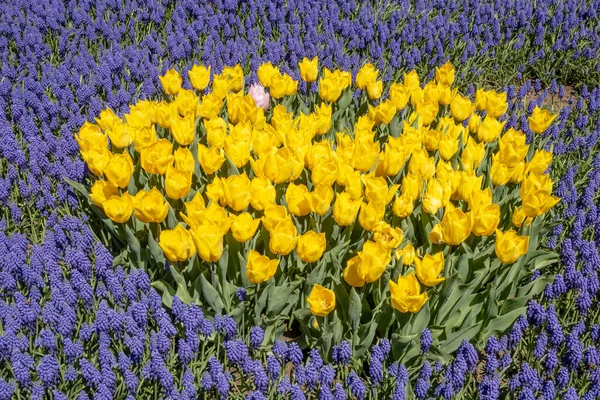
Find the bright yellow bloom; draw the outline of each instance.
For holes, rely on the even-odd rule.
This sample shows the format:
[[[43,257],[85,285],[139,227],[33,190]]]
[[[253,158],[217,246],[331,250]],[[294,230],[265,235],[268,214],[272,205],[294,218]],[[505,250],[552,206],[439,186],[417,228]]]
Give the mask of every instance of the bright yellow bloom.
[[[297,231],[296,227],[290,218],[286,218],[281,221],[270,230],[270,235],[269,248],[272,253],[280,255],[286,255],[292,252],[296,246],[298,241]]]
[[[457,94],[452,100],[450,104],[450,111],[453,118],[458,121],[463,121],[467,119],[471,115],[475,108],[468,97],[461,96],[460,94]]]
[[[313,263],[319,260],[322,256],[326,248],[326,240],[325,233],[317,233],[313,231],[309,231],[299,237],[296,250],[301,260],[307,263]]]
[[[315,56],[312,60],[307,59],[309,58],[304,57],[302,61],[297,64],[299,68],[301,77],[305,82],[313,82],[317,80],[318,74],[318,57]]]
[[[498,137],[504,126],[507,122],[501,122],[494,118],[490,116],[486,116],[482,122],[478,126],[477,133],[477,137],[480,142],[489,143],[494,141]]]
[[[502,116],[508,111],[507,93],[505,92],[498,93],[493,90],[486,93],[485,109],[488,115],[493,118],[498,118]]]
[[[166,218],[169,207],[162,194],[154,187],[149,191],[138,191],[134,198],[133,205],[135,210],[134,213],[135,217],[142,222],[147,223],[153,222],[160,223]]]
[[[307,195],[307,197],[311,211],[321,216],[322,216],[329,210],[332,201],[334,197],[334,192],[331,186],[317,186],[314,190]]]
[[[101,131],[99,126],[86,121],[75,135],[76,140],[82,153],[94,149],[107,148],[108,144],[108,137]]]
[[[471,218],[461,210],[454,207],[452,203],[449,202],[446,208],[440,224],[440,228],[443,242],[452,245],[458,245],[468,238],[471,232]]]
[[[526,142],[526,136],[521,131],[517,131],[511,128],[498,140],[499,148],[499,161],[511,168],[515,167],[519,162],[523,161],[528,152],[529,146]]]
[[[173,164],[174,158],[172,154],[173,145],[168,139],[159,139],[141,151],[141,166],[147,173],[164,175],[169,167]]]
[[[291,96],[297,92],[298,84],[292,77],[285,73],[283,74],[278,74],[273,76],[271,80],[270,89],[270,95],[275,99],[280,99],[286,96]]]
[[[404,237],[402,230],[398,227],[392,228],[387,222],[381,222],[375,226],[373,240],[379,245],[384,248],[388,250],[392,250],[399,246],[402,241]]]
[[[181,147],[174,151],[174,164],[177,169],[190,173],[194,173],[195,167],[195,161],[193,156],[191,152],[187,147]]]
[[[178,72],[171,68],[164,76],[159,76],[160,81],[164,89],[167,94],[172,96],[177,94],[181,88],[182,82],[182,78]]]
[[[405,87],[411,92],[419,88],[420,86],[419,76],[418,76],[417,72],[413,70],[407,73],[404,73],[404,80],[403,82]]]
[[[246,212],[242,212],[234,221],[231,226],[231,231],[234,238],[237,242],[243,243],[251,239],[255,234],[261,221],[260,218],[253,219],[250,213]]]
[[[110,197],[101,204],[105,213],[110,220],[117,223],[124,223],[128,221],[133,211],[133,202],[130,195],[127,192],[120,196],[114,195]]]
[[[464,167],[469,169],[473,169],[479,167],[485,156],[485,147],[483,143],[478,143],[469,136],[466,144],[461,154],[461,161]]]
[[[290,213],[298,217],[301,217],[307,215],[311,212],[310,205],[308,199],[308,194],[309,192],[306,186],[302,184],[297,185],[291,182],[287,187],[285,196],[288,209]]]
[[[368,241],[363,245],[363,249],[359,253],[360,262],[357,267],[358,277],[366,282],[375,282],[383,273],[391,260],[391,255],[388,249],[372,241]]]
[[[166,258],[172,262],[183,261],[190,259],[196,252],[196,250],[191,233],[179,224],[172,230],[162,230],[160,233],[158,244],[164,252]]]
[[[360,256],[356,255],[347,261],[347,265],[343,272],[343,276],[345,281],[350,285],[354,287],[363,287],[365,283],[365,280],[361,278],[358,274],[358,270],[360,263]]]
[[[334,219],[339,226],[348,226],[353,223],[362,204],[362,198],[353,199],[349,192],[344,191],[344,192],[338,194],[334,203],[333,209],[333,213]]]
[[[399,311],[404,313],[407,312],[417,313],[427,301],[428,297],[427,292],[421,293],[421,289],[418,281],[413,271],[408,275],[399,277],[397,284],[391,280],[389,282],[390,295],[392,306]]]
[[[489,204],[491,205],[477,207],[471,211],[472,231],[476,236],[489,236],[494,233],[500,221],[500,207],[496,204]]]
[[[506,264],[511,264],[515,262],[523,255],[527,254],[529,243],[529,236],[518,236],[516,231],[510,230],[504,233],[499,230],[496,230],[495,252],[500,261]]]
[[[545,132],[552,123],[558,116],[558,114],[552,114],[547,110],[543,110],[536,106],[533,111],[532,115],[528,119],[530,129],[535,133],[541,133]]]
[[[104,172],[108,181],[113,185],[123,189],[127,187],[129,183],[134,170],[133,162],[129,153],[125,152],[124,153],[112,155],[112,157],[106,166]]]
[[[209,175],[214,173],[220,170],[225,160],[225,155],[224,157],[223,151],[215,147],[208,148],[202,144],[198,144],[198,158],[200,165],[205,173]]]
[[[408,243],[404,248],[396,250],[395,254],[395,258],[398,260],[402,259],[402,264],[405,265],[412,265],[417,256],[417,254],[412,244]]]
[[[275,202],[276,195],[276,191],[274,187],[271,182],[267,179],[263,177],[256,177],[252,179],[250,187],[250,191],[251,197],[250,201],[252,206],[255,210],[262,211],[269,205]]]
[[[393,199],[400,185],[396,184],[388,187],[387,183],[385,179],[381,177],[364,176],[362,180],[365,186],[365,195],[368,202],[380,202],[386,205]]]
[[[439,284],[446,279],[443,277],[439,277],[439,275],[442,271],[444,267],[444,257],[443,252],[439,252],[434,255],[428,254],[425,255],[422,260],[415,256],[415,265],[416,275],[423,284],[430,287]]]
[[[200,224],[202,220],[202,213],[206,208],[204,200],[200,192],[196,192],[192,200],[184,203],[185,205],[187,215],[180,213],[183,219],[188,225],[190,227],[196,226]]]
[[[183,118],[177,117],[172,119],[171,122],[170,130],[173,137],[176,142],[183,146],[186,146],[192,143],[195,133],[195,121],[193,115],[189,115]]]
[[[442,84],[448,87],[452,86],[455,78],[455,69],[449,61],[445,63],[445,64],[438,68],[437,66],[435,69],[435,79],[437,83]]]
[[[274,229],[276,225],[285,220],[291,220],[290,216],[287,209],[283,206],[272,203],[266,207],[265,206],[264,213],[262,220],[263,226],[270,232]]]
[[[126,124],[118,122],[113,125],[112,128],[107,131],[112,145],[116,148],[125,148],[129,146],[132,142],[132,132],[129,126]]]
[[[272,278],[276,272],[279,263],[279,259],[271,259],[253,250],[250,250],[246,264],[246,276],[251,283],[258,285]]]
[[[412,153],[411,158],[408,165],[410,173],[417,175],[426,180],[432,178],[435,173],[435,160],[433,157],[429,157],[428,152],[423,148],[422,148]]]
[[[390,100],[397,110],[401,110],[405,108],[408,102],[410,96],[410,92],[403,84],[395,83],[390,86],[389,95]]]
[[[180,199],[188,194],[191,188],[192,180],[192,174],[189,172],[177,169],[173,167],[169,167],[166,174],[165,181],[165,191],[168,197],[176,200]]]
[[[543,174],[547,171],[552,161],[553,155],[552,153],[542,149],[543,150],[536,150],[530,162],[527,163],[526,172],[530,172],[538,175]]]
[[[369,83],[377,82],[379,72],[372,63],[367,63],[361,67],[356,76],[356,84],[358,88],[362,90],[366,90]]]
[[[403,194],[395,199],[392,209],[394,214],[401,218],[405,218],[413,213],[414,207],[414,200],[410,198],[411,197],[405,194]]]
[[[523,210],[523,208],[516,207],[514,211],[511,219],[514,225],[519,228],[524,224],[526,225],[524,226],[529,226],[533,219],[534,218],[528,217],[527,217]]]
[[[372,231],[378,223],[382,221],[385,213],[385,203],[381,202],[371,202],[367,203],[363,203],[360,210],[359,215],[359,223],[365,230]]]
[[[257,71],[257,75],[260,82],[263,86],[268,88],[271,86],[272,78],[277,75],[281,75],[278,67],[273,66],[271,62],[267,62],[269,63],[264,63],[260,65]]]
[[[186,118],[190,118],[194,121],[197,116],[201,114],[201,108],[198,96],[196,94],[193,90],[181,89],[178,94],[175,100],[177,107],[178,114]],[[175,115],[173,119],[178,119]]]
[[[248,207],[251,197],[250,188],[251,182],[245,172],[243,174],[231,175],[223,180],[224,197],[228,207],[236,211],[241,211]]]
[[[307,300],[310,307],[310,310],[313,315],[324,317],[334,310],[336,301],[335,293],[331,290],[315,283]]]
[[[425,194],[423,198],[422,205],[424,211],[430,214],[436,214],[439,209],[444,207],[448,202],[450,198],[450,192],[442,183],[442,182],[435,178],[431,178],[427,183]]]
[[[226,78],[228,85],[229,90],[234,92],[238,92],[242,90],[244,86],[244,75],[241,66],[238,64],[234,67],[227,66],[223,68],[223,72],[221,74],[222,77]]]
[[[117,187],[104,180],[98,180],[94,182],[91,188],[91,192],[89,196],[93,203],[102,208],[102,203],[112,196],[117,196],[119,195]]]
[[[111,130],[115,124],[119,124],[123,122],[120,117],[114,113],[113,109],[107,108],[100,112],[99,117],[95,119],[97,123],[104,132]],[[85,122],[88,124],[90,122]]]
[[[219,225],[216,222],[207,221],[191,229],[192,237],[198,254],[205,262],[216,262],[221,258],[223,251],[223,238],[225,233]]]
[[[191,70],[188,71],[188,77],[189,75],[190,82],[193,88],[200,91],[204,90],[208,85],[210,78],[211,67],[209,66],[207,67],[199,65],[194,65]]]
[[[555,205],[560,201],[560,198],[552,195],[550,191],[542,189],[541,190],[529,191],[522,199],[522,203],[523,205],[522,210],[527,217],[533,218],[543,214],[550,210]]]

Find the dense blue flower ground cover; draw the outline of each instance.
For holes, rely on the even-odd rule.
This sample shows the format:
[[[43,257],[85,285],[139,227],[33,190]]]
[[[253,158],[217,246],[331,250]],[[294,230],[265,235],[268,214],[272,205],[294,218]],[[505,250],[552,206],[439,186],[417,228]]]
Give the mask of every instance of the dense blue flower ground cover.
[[[317,398],[321,399],[370,398],[443,398],[592,399],[600,397],[600,332],[598,312],[600,225],[600,157],[599,153],[600,117],[600,1],[534,1],[377,2],[375,6],[354,1],[321,2],[287,1],[189,1],[99,2],[42,0],[3,3],[0,17],[0,398],[197,398]],[[440,362],[427,330],[422,334],[422,367],[412,371],[393,361],[387,340],[379,340],[365,359],[353,359],[348,344],[340,343],[329,356],[278,341],[272,348],[263,347],[261,328],[239,333],[231,317],[205,317],[201,309],[175,301],[172,310],[166,310],[146,274],[113,261],[108,242],[62,177],[83,182],[87,173],[72,133],[107,106],[122,114],[135,99],[159,96],[159,75],[173,66],[183,72],[196,62],[214,66],[214,70],[240,62],[249,72],[268,59],[297,79],[297,60],[318,55],[322,66],[336,66],[356,72],[366,59],[376,63],[388,81],[413,68],[427,76],[435,65],[451,59],[463,81],[507,90],[511,109],[531,110],[542,103],[560,113],[560,122],[549,131],[555,157],[551,172],[562,201],[553,213],[557,224],[546,245],[561,252],[561,262],[552,275],[537,277],[550,282],[541,298],[532,304],[507,335],[492,338],[480,351],[465,341],[449,361]],[[526,121],[514,117],[506,123],[528,132]]]

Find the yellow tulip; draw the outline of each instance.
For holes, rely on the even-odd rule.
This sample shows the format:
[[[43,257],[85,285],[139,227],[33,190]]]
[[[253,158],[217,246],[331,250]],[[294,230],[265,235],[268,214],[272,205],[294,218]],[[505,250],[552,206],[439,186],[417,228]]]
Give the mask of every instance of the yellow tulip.
[[[195,133],[195,122],[193,114],[182,118],[180,117],[173,118],[171,121],[170,131],[175,141],[181,145],[186,146],[192,143]]]
[[[287,210],[284,206],[272,203],[266,207],[265,206],[264,213],[262,220],[263,226],[270,232],[281,222],[287,220],[292,220]]]
[[[439,244],[438,245],[443,243],[443,239],[442,235],[441,226],[440,224],[436,224],[431,230],[428,235],[428,240],[429,238],[430,243],[437,244]]]
[[[206,131],[206,135],[207,141],[210,147],[214,147],[219,149],[223,148],[225,139],[227,136],[227,124],[225,120],[221,118],[218,117],[204,121],[204,126]]]
[[[166,139],[159,139],[141,151],[141,166],[147,173],[164,175],[169,167],[173,164],[174,159],[172,152],[173,147],[171,142]]]
[[[368,202],[379,202],[383,203],[387,205],[394,197],[400,185],[398,184],[388,187],[387,183],[385,179],[381,177],[372,177],[366,176],[362,179],[365,186],[365,195]]]
[[[450,110],[452,117],[456,120],[461,122],[467,119],[471,115],[475,108],[469,98],[457,94],[452,100],[450,104]]]
[[[216,262],[221,258],[223,251],[223,241],[224,233],[219,225],[216,222],[206,221],[204,223],[196,227],[192,228],[191,233],[198,255],[206,262]]]
[[[348,226],[353,223],[362,204],[362,198],[353,199],[350,193],[345,191],[337,195],[336,200],[333,207],[333,213],[334,219],[339,226]]]
[[[236,211],[242,211],[249,206],[251,197],[250,188],[251,182],[244,171],[244,174],[232,175],[223,180],[224,197],[228,207]]]
[[[361,67],[356,76],[356,84],[358,88],[362,90],[366,90],[369,83],[375,82],[378,78],[379,71],[375,67],[372,63],[367,63]]]
[[[307,300],[310,310],[313,315],[323,317],[327,315],[335,309],[335,305],[336,301],[335,293],[331,290],[315,283]]]
[[[508,167],[504,164],[499,161],[499,155],[495,154],[493,157],[492,166],[490,171],[493,185],[497,186],[501,186],[507,184],[511,178],[511,174]]]
[[[367,283],[375,282],[383,273],[391,260],[391,256],[388,249],[372,241],[367,241],[363,246],[363,250],[359,252],[360,262],[358,266],[358,276]]]
[[[389,100],[381,102],[378,106],[373,107],[369,105],[369,117],[374,121],[376,126],[383,124],[389,124],[395,115],[397,110],[393,103]]]
[[[102,205],[106,200],[112,196],[117,196],[119,195],[117,187],[104,180],[95,181],[90,190],[91,192],[89,196],[93,203],[102,208]]]
[[[317,233],[313,231],[309,231],[299,237],[296,250],[301,260],[307,263],[313,263],[319,260],[322,256],[326,248],[326,240],[325,233]]]
[[[297,64],[299,68],[301,77],[305,82],[313,82],[317,80],[318,74],[318,57],[315,57],[311,60],[305,57],[304,57],[302,61]]]
[[[396,259],[398,260],[402,259],[402,264],[405,265],[412,265],[417,256],[417,254],[412,244],[408,243],[405,247],[401,249],[397,249],[394,254]]]
[[[256,122],[257,114],[257,108],[256,104],[251,96],[240,93],[238,94],[231,94],[227,96],[227,107],[229,123],[234,124],[248,122],[252,123]]]
[[[423,132],[423,138],[422,136],[423,146],[429,151],[434,151],[439,149],[439,143],[442,138],[443,134],[439,130],[431,129],[424,129]]]
[[[476,108],[478,111],[482,111],[486,109],[487,107],[488,96],[488,92],[481,88],[477,90],[475,96],[475,102]]]
[[[298,217],[306,216],[311,212],[310,205],[308,199],[308,194],[309,192],[306,186],[302,184],[297,185],[291,182],[287,187],[285,196],[288,209],[290,213]]]
[[[450,160],[458,150],[459,140],[454,138],[448,137],[446,136],[439,141],[439,153],[441,158],[446,161]]]
[[[123,189],[127,187],[129,183],[134,170],[133,162],[129,153],[126,152],[113,155],[105,168],[104,172],[108,181],[113,185]]]
[[[133,204],[134,206],[134,214],[136,218],[142,222],[147,223],[153,222],[160,223],[166,218],[169,207],[162,194],[154,187],[149,191],[139,191],[135,196]]]
[[[82,157],[86,163],[90,171],[96,175],[101,177],[103,174],[113,155],[107,148],[101,147],[99,148],[92,148],[82,153]]]
[[[296,246],[298,241],[297,231],[296,227],[290,218],[286,218],[275,225],[270,231],[270,235],[269,248],[272,253],[280,255],[286,255],[292,252]]]
[[[173,262],[189,260],[196,252],[196,249],[190,232],[181,225],[177,225],[173,230],[162,230],[160,233],[158,244],[164,252],[166,258]]]
[[[187,147],[181,147],[174,151],[174,164],[177,169],[193,174],[195,169],[195,161],[193,156],[191,152]]]
[[[529,236],[518,236],[516,231],[510,230],[504,233],[500,230],[496,230],[495,253],[499,260],[506,264],[511,264],[515,262],[523,255],[527,254],[529,243]]]
[[[317,121],[318,125],[317,132],[319,134],[324,134],[328,132],[331,128],[332,124],[332,108],[331,104],[322,103],[321,105],[316,107],[316,111],[318,119]]]
[[[507,92],[498,93],[493,90],[486,93],[485,109],[488,115],[493,118],[498,118],[502,116],[508,111]]]
[[[279,259],[271,259],[253,250],[250,250],[246,264],[246,276],[251,283],[258,285],[272,278],[276,272],[279,263]]]
[[[500,207],[496,204],[489,204],[491,205],[477,207],[471,211],[472,227],[472,232],[477,236],[489,236],[494,233],[500,221]]]
[[[117,223],[124,223],[128,221],[133,211],[133,202],[130,195],[127,192],[120,196],[114,195],[110,197],[101,204],[105,213],[110,220]]]
[[[539,175],[545,173],[548,169],[552,161],[553,155],[552,153],[542,149],[543,150],[536,150],[530,162],[527,163],[526,172],[531,172]]]
[[[436,214],[439,209],[445,206],[448,202],[450,198],[450,194],[438,179],[433,178],[428,181],[424,197],[422,203],[424,211],[430,214]]]
[[[529,150],[529,146],[526,142],[526,136],[521,131],[517,131],[511,128],[498,140],[499,150],[498,152],[499,156],[499,161],[504,164],[509,168],[515,167],[519,162],[523,161]]]
[[[129,146],[132,142],[132,131],[128,125],[123,123],[115,123],[110,130],[107,131],[109,137],[111,142],[112,146],[116,148],[125,148]]]
[[[377,160],[379,156],[380,152],[380,147],[379,142],[374,141],[370,140],[362,140],[355,144],[355,146],[351,162],[353,168],[357,170],[363,172],[369,172]]]
[[[162,85],[165,92],[169,95],[176,95],[181,88],[182,83],[182,79],[179,73],[173,69],[171,69],[163,76],[159,76],[159,79]]]
[[[250,201],[252,206],[255,210],[262,211],[269,205],[274,203],[276,196],[276,192],[275,188],[269,180],[263,177],[256,177],[252,179],[250,187],[250,191],[251,197]]]
[[[456,191],[452,197],[453,200],[460,200],[469,201],[474,191],[480,190],[483,182],[483,176],[476,176],[473,171],[468,172],[464,170],[461,175],[461,181]]]
[[[244,243],[252,238],[255,234],[261,221],[260,218],[254,219],[252,218],[251,214],[247,212],[242,212],[234,221],[231,226],[231,230],[232,234],[237,242]]]
[[[416,275],[421,283],[427,286],[435,286],[446,279],[443,277],[439,277],[439,275],[442,271],[444,267],[444,257],[443,252],[439,252],[434,255],[428,254],[425,255],[422,260],[415,256],[415,265]]]
[[[442,84],[448,87],[452,86],[455,78],[455,69],[448,60],[445,64],[438,68],[437,66],[435,69],[435,79],[437,83]]]
[[[413,91],[420,87],[420,84],[419,77],[416,71],[415,72],[414,70],[407,73],[404,73],[404,82],[403,80],[404,85],[408,90],[412,92]]]
[[[97,124],[99,125],[102,130],[106,132],[112,129],[114,125],[122,122],[121,118],[115,114],[113,110],[108,107],[100,112],[99,117],[95,119]],[[88,121],[86,123],[91,125]]]
[[[447,105],[451,104],[452,100],[457,93],[458,93],[458,89],[452,89],[448,86],[442,84],[438,84],[437,90],[438,88],[439,99],[438,101],[440,105]]]
[[[322,216],[330,209],[332,201],[334,197],[334,192],[331,186],[317,186],[313,191],[307,194],[307,198],[311,211],[321,216]]]
[[[360,210],[359,215],[359,223],[364,229],[368,231],[372,231],[375,227],[383,218],[385,214],[385,203],[381,202],[370,202],[368,203],[363,203]]]
[[[217,204],[216,202],[212,202],[202,213],[201,218],[202,223],[208,222],[217,224],[219,228],[224,236],[229,230],[232,224],[235,220],[235,215],[229,215],[225,209]]]
[[[481,118],[478,114],[474,113],[470,116],[468,123],[468,128],[471,133],[476,133],[481,122]]]
[[[270,95],[275,99],[281,99],[286,96],[291,96],[297,92],[298,84],[292,77],[285,73],[283,74],[278,74],[273,76],[271,81],[270,88]]]
[[[194,65],[191,70],[188,71],[189,80],[193,88],[200,91],[204,90],[208,85],[210,78],[211,67],[209,66],[207,67],[199,65]]]
[[[501,122],[494,118],[490,116],[486,116],[483,120],[479,125],[477,131],[477,137],[480,142],[489,143],[494,141],[498,137],[504,126],[507,122]]]
[[[269,88],[271,85],[272,77],[280,74],[279,68],[272,65],[270,61],[268,63],[264,63],[259,66],[257,70],[257,75],[260,82],[263,86]]]
[[[389,95],[390,100],[397,110],[401,110],[405,108],[408,102],[410,95],[410,91],[402,84],[398,83],[394,83],[390,86]]]
[[[469,169],[473,169],[479,167],[485,156],[485,147],[483,143],[478,143],[469,136],[466,145],[463,150],[461,154],[461,161],[464,166]]]
[[[206,185],[205,192],[207,197],[213,202],[217,203],[223,207],[227,204],[226,203],[224,191],[224,179],[219,177],[215,177],[212,182]]]
[[[405,194],[403,194],[395,199],[392,209],[394,214],[401,218],[405,218],[413,213],[414,207],[414,200],[410,198],[411,197]]]
[[[200,101],[198,97],[194,91],[185,89],[181,89],[177,95],[175,102],[177,106],[178,114],[186,118],[191,118],[195,123],[195,118],[200,115],[201,111]],[[176,115],[173,119],[178,119]],[[172,125],[170,129],[173,129]]]
[[[532,131],[539,134],[545,132],[552,123],[558,116],[558,114],[552,114],[547,110],[543,110],[536,106],[533,111],[532,115],[528,119],[529,126]]]
[[[428,152],[423,148],[422,148],[412,153],[410,161],[408,166],[409,170],[412,174],[417,175],[426,180],[432,178],[435,173],[435,160],[433,157],[429,157]]]
[[[404,313],[408,312],[417,313],[427,301],[428,297],[427,292],[421,293],[421,289],[418,281],[413,271],[409,275],[399,277],[397,283],[390,280],[389,283],[390,295],[392,306],[399,311]]]
[[[519,228],[524,224],[526,225],[524,226],[529,226],[533,219],[531,217],[527,217],[522,208],[517,207],[514,211],[511,219],[514,225]]]
[[[177,169],[173,167],[169,167],[166,174],[165,181],[165,191],[168,197],[176,200],[180,199],[188,194],[191,188],[192,180],[192,174],[189,172]]]
[[[217,93],[214,92],[204,96],[202,100],[200,112],[201,117],[207,120],[217,119],[223,107],[223,97]]]
[[[421,197],[423,182],[422,178],[417,174],[409,173],[402,179],[401,189],[401,193],[406,196],[406,198],[412,201],[416,200]]]
[[[336,181],[337,173],[337,162],[332,157],[328,159],[322,157],[316,164],[312,170],[311,177],[312,183],[317,186],[331,186]]]
[[[205,173],[209,175],[214,173],[220,170],[225,160],[225,155],[224,157],[223,151],[215,147],[208,148],[202,144],[198,144],[198,158],[200,165]]]
[[[550,210],[555,205],[560,201],[560,198],[553,196],[549,191],[541,189],[543,190],[530,191],[522,198],[523,210],[524,214],[528,217],[533,218],[543,214]]]
[[[242,90],[244,86],[244,78],[243,71],[240,65],[238,63],[235,67],[228,66],[224,67],[221,76],[227,79],[229,91],[230,90],[234,92],[238,92]]]
[[[200,192],[196,192],[192,200],[184,203],[186,210],[187,216],[180,212],[180,214],[189,227],[194,227],[198,225],[202,222],[202,213],[206,208],[204,200]]]
[[[356,255],[347,261],[347,265],[343,272],[343,277],[346,282],[351,286],[356,287],[363,287],[365,283],[365,280],[361,278],[358,274],[358,270],[360,263],[360,256]]]
[[[375,226],[373,240],[379,245],[384,248],[388,250],[392,250],[399,246],[402,241],[404,237],[402,230],[398,227],[392,228],[387,222],[381,222]]]
[[[447,244],[454,245],[458,245],[468,238],[471,232],[471,218],[461,210],[454,207],[452,203],[449,202],[445,209],[444,215],[440,223],[441,227],[442,240]]]
[[[157,140],[156,129],[154,125],[147,127],[137,128],[133,129],[131,133],[133,138],[133,142],[135,150],[141,153],[142,150]]]
[[[250,158],[250,140],[237,140],[232,135],[225,137],[225,152],[228,157],[231,161],[238,169],[244,167],[248,162]]]
[[[285,147],[268,153],[265,158],[263,169],[264,175],[275,184],[279,184],[287,181],[292,176],[294,167],[294,159],[295,157],[292,151]]]

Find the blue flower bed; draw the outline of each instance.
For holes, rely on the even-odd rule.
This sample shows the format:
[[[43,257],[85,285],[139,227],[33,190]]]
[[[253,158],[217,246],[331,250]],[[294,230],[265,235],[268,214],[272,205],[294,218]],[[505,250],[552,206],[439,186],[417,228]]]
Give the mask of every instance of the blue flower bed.
[[[356,1],[319,2],[161,1],[130,2],[40,1],[7,2],[0,7],[0,266],[0,400],[34,398],[245,398],[337,399],[355,398],[441,398],[592,399],[600,397],[598,302],[600,255],[600,160],[598,140],[600,131],[600,2],[458,1],[442,4],[433,1],[382,2],[375,7]],[[542,296],[531,304],[507,335],[491,338],[481,350],[464,341],[450,359],[438,354],[427,329],[421,335],[421,357],[417,368],[408,369],[394,360],[385,338],[373,344],[368,355],[356,359],[344,341],[326,355],[282,341],[263,347],[261,327],[241,333],[230,316],[208,317],[198,306],[187,306],[175,298],[171,310],[166,309],[145,272],[130,269],[110,254],[111,240],[92,216],[87,217],[77,196],[63,178],[84,182],[87,172],[72,133],[107,106],[122,115],[135,100],[160,96],[159,75],[173,67],[184,70],[199,62],[213,67],[215,71],[240,62],[248,73],[269,60],[297,79],[297,62],[305,56],[318,56],[323,66],[344,68],[356,73],[364,61],[372,61],[389,81],[414,68],[425,77],[433,73],[433,67],[450,59],[462,81],[507,90],[510,109],[531,112],[536,105],[552,106],[561,117],[548,133],[555,157],[551,170],[561,202],[552,213],[556,224],[545,245],[560,252],[562,261],[552,274],[533,277],[549,282]],[[184,87],[191,87],[184,73]],[[523,121],[508,120],[515,127]]]

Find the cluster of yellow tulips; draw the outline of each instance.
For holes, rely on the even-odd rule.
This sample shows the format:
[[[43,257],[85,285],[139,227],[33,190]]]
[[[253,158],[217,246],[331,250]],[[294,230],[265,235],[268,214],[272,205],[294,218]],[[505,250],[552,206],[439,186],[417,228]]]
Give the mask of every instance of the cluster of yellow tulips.
[[[325,69],[319,80],[318,59],[304,60],[298,65],[304,81],[317,83],[318,96],[315,104],[308,104],[309,113],[288,109],[278,100],[297,95],[298,82],[269,63],[259,67],[260,99],[244,92],[245,80],[241,66],[229,67],[212,76],[212,89],[206,94],[211,77],[210,67],[196,66],[187,72],[194,90],[182,89],[182,78],[174,69],[161,78],[167,101],[139,101],[123,119],[106,108],[94,123],[86,122],[75,135],[90,171],[95,175],[89,198],[115,223],[125,224],[133,217],[144,224],[157,224],[160,230],[158,245],[172,263],[188,260],[196,254],[206,262],[216,262],[222,257],[224,236],[230,234],[243,245],[247,279],[257,285],[274,277],[283,256],[296,257],[304,263],[317,263],[332,246],[320,224],[323,219],[332,217],[338,226],[364,229],[362,249],[344,260],[344,270],[337,271],[347,284],[358,288],[378,280],[394,258],[407,267],[408,274],[389,281],[391,304],[400,312],[417,312],[428,299],[426,288],[444,282],[444,252],[474,236],[495,236],[495,255],[504,263],[513,263],[528,251],[528,236],[519,236],[516,230],[497,230],[501,221],[511,221],[516,229],[549,210],[559,199],[552,195],[552,182],[546,173],[553,154],[540,149],[528,160],[529,145],[523,132],[510,128],[502,134],[505,123],[501,121],[508,108],[506,93],[478,90],[473,101],[453,90],[454,68],[448,63],[436,69],[435,79],[422,85],[416,72],[405,73],[402,83],[392,83],[387,98],[383,99],[383,83],[374,65],[365,64],[355,77],[355,85],[367,94],[368,108],[346,131],[335,132],[332,120],[342,94],[352,89],[352,76],[349,72]],[[416,237],[406,237],[398,222],[415,213],[427,213],[436,223],[428,234],[429,241],[442,249],[433,254],[420,254],[422,245]],[[325,286],[315,285],[307,301],[313,315],[325,316],[335,308],[335,294]],[[496,188],[507,185],[520,191],[520,205],[505,217],[493,200]],[[537,108],[529,119],[530,128],[537,133],[544,132],[556,117]],[[262,251],[252,247],[261,223],[269,244]],[[400,119],[401,134],[394,138],[387,127],[395,117]],[[179,219],[177,226],[167,226],[165,219],[171,210]],[[481,168],[486,162],[491,156],[491,168]],[[301,233],[301,226],[311,227]]]

